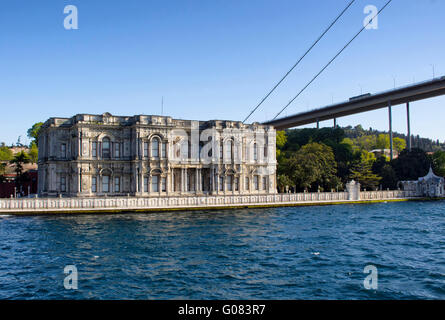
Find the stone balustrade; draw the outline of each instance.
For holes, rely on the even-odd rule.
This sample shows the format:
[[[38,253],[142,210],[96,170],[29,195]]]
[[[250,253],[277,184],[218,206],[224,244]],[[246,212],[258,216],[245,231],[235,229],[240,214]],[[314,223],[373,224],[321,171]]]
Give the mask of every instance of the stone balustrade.
[[[111,211],[156,210],[197,208],[227,207],[282,206],[295,204],[340,203],[346,203],[361,200],[367,201],[412,198],[416,197],[415,192],[403,191],[366,191],[359,193],[359,199],[351,199],[350,195],[346,192],[291,193],[283,194],[249,195],[200,196],[149,197],[112,197],[90,198],[32,198],[10,199],[0,199],[0,213],[29,212],[42,212]]]

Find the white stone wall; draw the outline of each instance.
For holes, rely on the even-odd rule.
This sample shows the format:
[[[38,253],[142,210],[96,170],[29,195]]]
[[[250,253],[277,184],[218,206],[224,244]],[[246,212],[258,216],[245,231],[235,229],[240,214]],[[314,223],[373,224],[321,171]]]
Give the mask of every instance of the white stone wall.
[[[181,208],[185,209],[190,208],[202,207],[204,209],[207,207],[241,206],[245,205],[254,206],[268,205],[266,206],[306,203],[313,203],[346,202],[351,201],[347,192],[331,192],[327,193],[308,193],[286,194],[242,195],[197,196],[181,197],[119,197],[81,198],[77,197],[73,198],[44,198],[0,199],[0,213],[17,212],[31,212],[35,211],[44,212],[70,211],[119,210],[144,210]],[[416,197],[415,193],[403,191],[369,191],[361,192],[361,200],[384,200],[408,198]]]

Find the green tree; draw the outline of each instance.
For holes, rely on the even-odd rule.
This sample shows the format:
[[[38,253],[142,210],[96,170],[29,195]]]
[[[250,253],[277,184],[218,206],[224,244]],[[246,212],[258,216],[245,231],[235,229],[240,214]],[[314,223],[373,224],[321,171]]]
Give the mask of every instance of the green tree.
[[[388,188],[393,190],[397,188],[398,179],[395,171],[391,165],[389,164],[385,164],[382,168],[378,175],[382,177],[381,184],[383,189],[387,189]]]
[[[406,141],[404,139],[397,137],[396,136],[393,140],[393,145],[395,150],[399,153],[405,149],[406,147]]]
[[[23,165],[30,162],[30,160],[28,154],[23,151],[17,153],[11,161],[10,159],[10,164],[13,164],[15,167],[14,171],[15,171],[17,175],[17,179],[21,179],[23,175],[23,169],[24,169]]]
[[[424,176],[428,173],[431,161],[426,152],[421,149],[414,148],[410,151],[406,149],[401,152],[398,157],[391,162],[391,164],[395,171],[397,175],[398,181],[409,180],[416,180],[420,177]]]
[[[362,188],[369,190],[375,190],[378,188],[381,177],[374,173],[373,174],[372,167],[376,160],[375,155],[365,150],[362,150],[355,153],[356,160],[354,161],[350,170],[350,174],[349,178],[359,182]]]
[[[283,193],[286,191],[286,186],[292,186],[293,184],[292,180],[285,174],[279,174],[277,177],[277,181],[280,192]]]
[[[336,163],[332,148],[324,144],[314,142],[305,145],[290,157],[287,168],[288,170],[288,175],[297,187],[298,189],[302,190],[309,189],[314,191],[319,188],[322,190],[327,190],[338,187],[340,183],[339,179],[336,176]]]
[[[383,150],[384,149],[389,149],[390,147],[390,142],[389,135],[387,134],[379,134],[376,139],[376,142],[375,149]]]
[[[13,159],[13,154],[10,148],[7,147],[3,145],[3,146],[0,147],[0,161],[9,161]]]
[[[28,153],[28,155],[32,163],[37,163],[38,159],[38,149],[37,145],[33,140],[31,143],[30,149]]]
[[[358,181],[363,189],[372,190],[378,190],[379,183],[382,178],[372,172],[372,164],[369,162],[357,162],[351,169],[350,179]]]
[[[276,134],[276,147],[279,149],[283,149],[287,141],[286,131],[277,131]]]
[[[433,167],[435,173],[440,176],[445,176],[445,152],[443,151],[436,151],[433,155],[432,157]]]
[[[0,163],[0,182],[1,184],[4,180],[4,176],[6,169],[6,163]]]
[[[37,145],[38,145],[38,136],[41,128],[43,124],[43,122],[37,122],[39,123],[35,123],[29,130],[28,128],[27,134],[29,138],[34,140]]]

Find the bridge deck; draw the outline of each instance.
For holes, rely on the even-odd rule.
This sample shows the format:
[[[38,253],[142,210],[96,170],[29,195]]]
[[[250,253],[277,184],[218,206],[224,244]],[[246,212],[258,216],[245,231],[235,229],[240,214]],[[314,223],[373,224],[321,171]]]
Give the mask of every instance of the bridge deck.
[[[439,96],[445,95],[445,76],[431,80],[371,95],[365,95],[350,99],[350,100],[321,108],[265,122],[262,124],[273,125],[277,130],[281,130],[317,122],[374,110],[387,107],[390,103],[392,106]]]

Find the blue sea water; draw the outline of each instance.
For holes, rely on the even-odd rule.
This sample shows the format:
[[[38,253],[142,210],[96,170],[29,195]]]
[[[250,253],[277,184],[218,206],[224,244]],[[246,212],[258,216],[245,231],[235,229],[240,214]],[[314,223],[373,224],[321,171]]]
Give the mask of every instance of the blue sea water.
[[[309,207],[139,214],[39,216],[26,217],[0,216],[0,299],[445,299],[445,201],[431,202],[413,202]],[[64,286],[64,268],[68,265],[75,265],[78,271],[78,290],[67,290]],[[363,282],[367,275],[363,271],[366,265],[375,265],[378,271],[378,289],[365,290]]]

